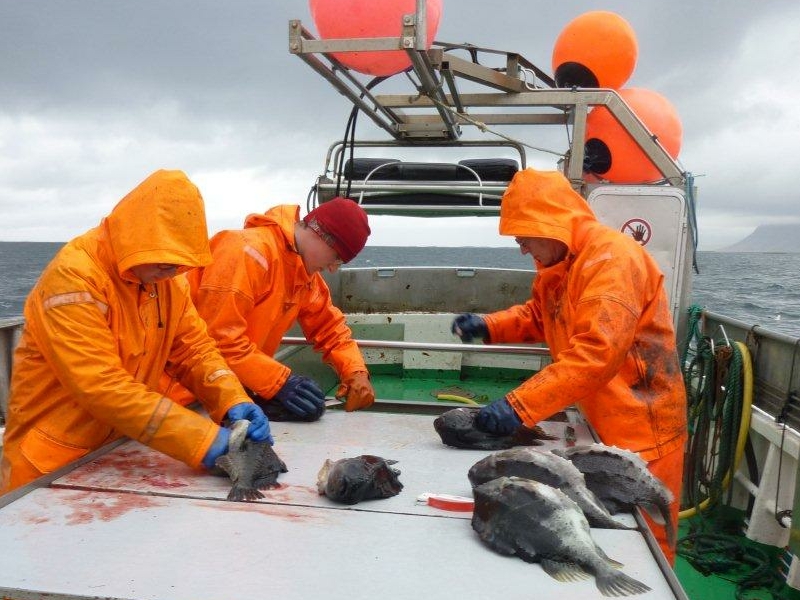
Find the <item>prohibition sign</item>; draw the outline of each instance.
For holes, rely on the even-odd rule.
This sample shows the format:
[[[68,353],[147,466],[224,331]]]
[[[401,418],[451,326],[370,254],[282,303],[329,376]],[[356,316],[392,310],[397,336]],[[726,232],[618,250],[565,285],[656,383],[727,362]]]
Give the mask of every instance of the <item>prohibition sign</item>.
[[[631,235],[635,241],[644,246],[648,243],[652,235],[652,227],[647,221],[638,218],[634,218],[627,221],[621,228],[621,232]]]

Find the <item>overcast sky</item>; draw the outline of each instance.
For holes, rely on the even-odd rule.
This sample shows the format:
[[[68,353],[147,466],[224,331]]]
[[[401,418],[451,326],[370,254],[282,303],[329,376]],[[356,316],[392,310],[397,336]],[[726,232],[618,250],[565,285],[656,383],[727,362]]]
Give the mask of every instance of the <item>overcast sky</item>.
[[[0,0],[0,241],[65,241],[94,226],[126,192],[157,168],[183,169],[199,186],[206,202],[209,231],[240,227],[245,215],[281,203],[305,204],[308,191],[323,169],[326,148],[343,134],[351,105],[288,49],[288,20],[296,17],[316,33],[306,0],[40,0],[32,1]],[[635,29],[640,47],[637,67],[627,86],[653,89],[670,100],[682,119],[684,134],[679,162],[698,177],[700,249],[717,249],[738,241],[760,224],[799,222],[800,124],[800,4],[795,0],[631,0],[627,1],[443,0],[443,15],[436,39],[518,52],[549,73],[553,44],[565,24],[588,10],[611,10],[623,16]],[[372,217],[371,245],[504,245],[507,241],[497,235],[495,218],[449,224],[430,220]],[[383,138],[362,115],[359,130],[366,137]],[[533,155],[530,162],[537,167],[550,158]]]

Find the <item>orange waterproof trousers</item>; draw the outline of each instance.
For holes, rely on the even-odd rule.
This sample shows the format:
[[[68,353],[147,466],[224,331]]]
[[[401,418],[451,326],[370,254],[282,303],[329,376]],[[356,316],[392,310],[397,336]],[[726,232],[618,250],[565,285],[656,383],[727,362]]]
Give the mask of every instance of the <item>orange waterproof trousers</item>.
[[[678,518],[680,504],[683,472],[684,450],[682,446],[660,458],[648,462],[648,468],[652,474],[663,482],[673,495],[673,501],[670,507],[670,517],[677,536]],[[645,520],[667,559],[670,565],[674,566],[676,553],[675,547],[668,544],[665,527],[652,521],[646,513],[642,511]]]

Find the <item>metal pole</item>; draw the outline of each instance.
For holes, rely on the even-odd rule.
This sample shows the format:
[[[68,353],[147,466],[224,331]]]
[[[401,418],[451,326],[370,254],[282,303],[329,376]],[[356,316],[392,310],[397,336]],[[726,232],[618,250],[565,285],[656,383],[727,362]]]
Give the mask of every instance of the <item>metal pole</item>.
[[[376,340],[354,340],[359,347],[366,348],[381,348],[430,351],[492,353],[526,355],[550,355],[548,348],[529,346],[493,345],[446,343],[423,343],[400,341]],[[281,343],[285,345],[311,345],[313,343],[301,337],[284,337]]]

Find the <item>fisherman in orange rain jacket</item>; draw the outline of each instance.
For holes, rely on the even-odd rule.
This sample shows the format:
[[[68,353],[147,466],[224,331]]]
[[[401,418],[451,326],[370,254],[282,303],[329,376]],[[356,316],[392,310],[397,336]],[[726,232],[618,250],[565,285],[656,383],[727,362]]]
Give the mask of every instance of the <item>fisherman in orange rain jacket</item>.
[[[573,404],[578,407],[604,443],[637,452],[648,464],[649,470],[664,482],[674,495],[671,511],[676,529],[687,427],[685,391],[678,360],[671,315],[661,273],[654,259],[634,239],[600,224],[589,207],[560,172],[518,171],[501,201],[500,234],[514,236],[523,253],[532,255],[537,272],[529,302],[484,316],[465,313],[455,318],[451,329],[466,342],[477,336],[491,343],[546,341],[554,361],[508,394],[481,409],[475,424],[488,432],[506,433],[523,424],[531,426]],[[674,562],[674,548],[667,545],[664,527],[649,523],[670,562]]]
[[[340,310],[333,305],[329,290],[320,272],[325,269],[334,272],[343,263],[349,262],[363,249],[370,231],[366,212],[352,200],[337,197],[314,209],[301,220],[298,205],[275,206],[263,214],[251,214],[245,219],[244,229],[220,231],[210,240],[214,263],[188,274],[194,302],[227,362],[254,399],[273,420],[315,421],[322,416],[325,406],[325,395],[315,380],[292,371],[273,358],[283,336],[295,322],[299,322],[304,334],[338,374],[341,382],[335,396],[345,398],[345,410],[351,411],[371,406],[375,397],[365,363]],[[187,399],[186,391],[170,383],[169,395],[180,402]]]
[[[194,467],[212,467],[216,458],[227,451],[229,430],[216,424],[224,418],[251,420],[248,437],[271,441],[268,422],[261,409],[254,404],[222,358],[191,302],[187,283],[173,275],[211,262],[202,197],[183,172],[158,170],[125,196],[99,225],[66,244],[46,268],[27,299],[24,310],[25,323],[19,345],[15,351],[0,478],[0,493],[5,493],[61,467],[108,442],[125,435]],[[211,420],[177,404],[155,391],[167,363],[182,383],[194,392],[210,415]]]

